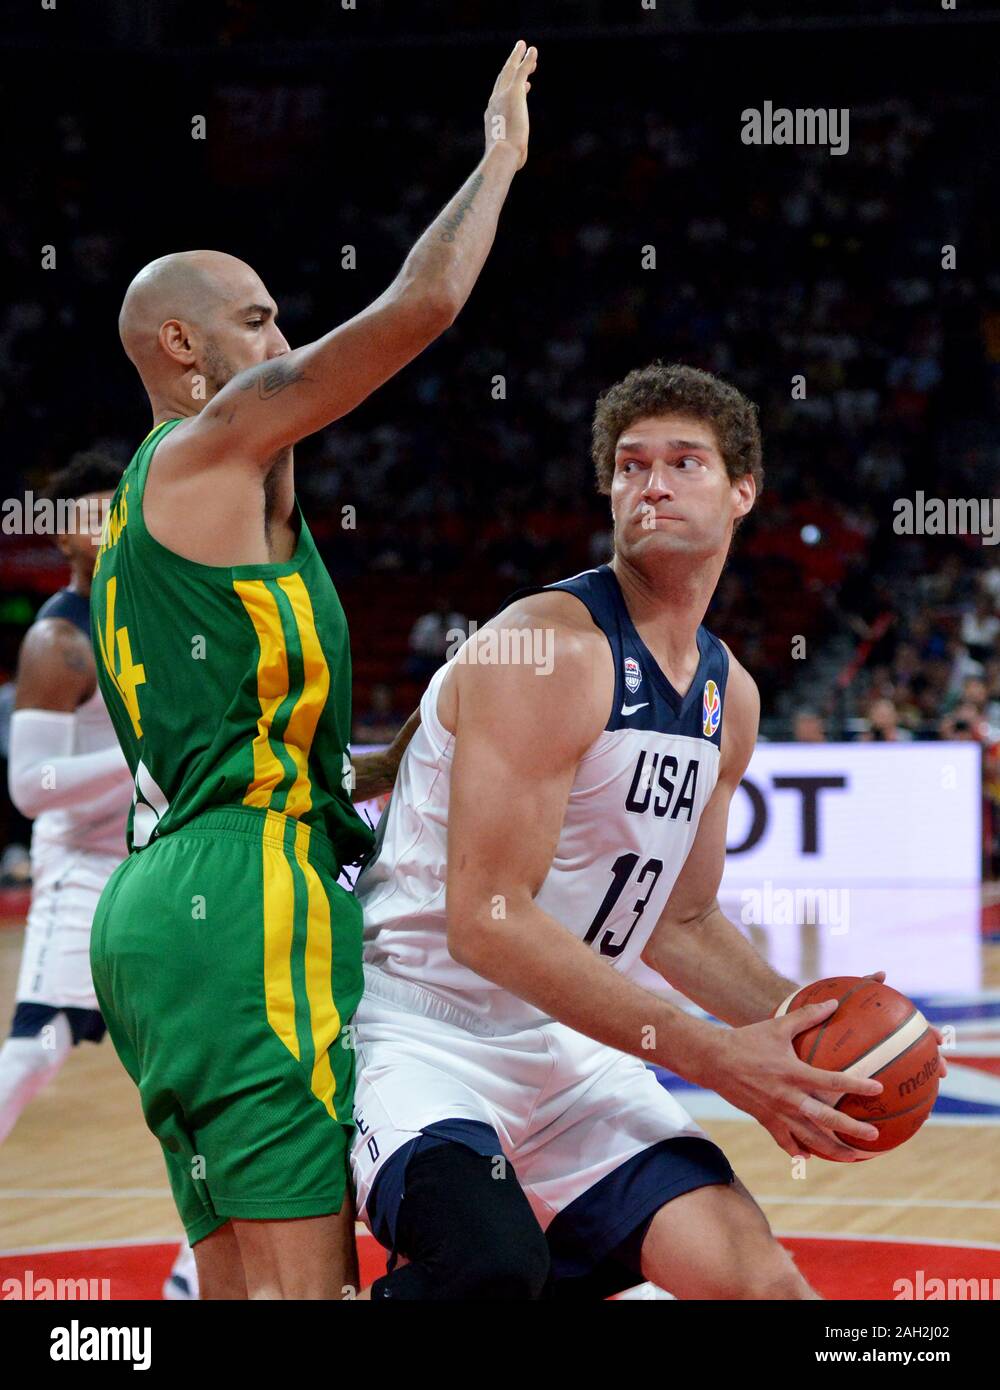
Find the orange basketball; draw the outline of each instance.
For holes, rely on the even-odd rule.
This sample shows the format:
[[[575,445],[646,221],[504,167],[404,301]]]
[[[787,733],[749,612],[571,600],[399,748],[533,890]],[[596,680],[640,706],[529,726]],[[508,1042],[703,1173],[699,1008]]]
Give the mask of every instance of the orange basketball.
[[[897,1147],[915,1134],[930,1113],[938,1094],[940,1062],[937,1040],[923,1015],[907,997],[882,983],[859,977],[832,977],[808,985],[786,999],[774,1015],[780,1017],[792,1010],[836,998],[841,1002],[835,1013],[821,1023],[796,1035],[793,1045],[801,1060],[825,1070],[849,1072],[853,1076],[873,1077],[883,1083],[882,1094],[872,1097],[846,1095],[835,1104],[838,1111],[878,1127],[879,1139],[869,1142],[842,1135],[841,1140],[854,1148],[880,1153]]]

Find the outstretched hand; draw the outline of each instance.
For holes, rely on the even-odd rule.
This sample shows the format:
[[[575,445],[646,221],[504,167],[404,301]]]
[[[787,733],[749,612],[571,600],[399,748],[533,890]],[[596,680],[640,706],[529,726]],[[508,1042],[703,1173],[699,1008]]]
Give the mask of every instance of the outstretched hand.
[[[538,52],[534,46],[526,47],[524,40],[519,40],[498,75],[485,114],[485,131],[487,152],[498,142],[505,142],[515,150],[518,156],[518,169],[523,167],[527,157],[529,129],[527,93],[530,89],[530,78],[536,67]]]

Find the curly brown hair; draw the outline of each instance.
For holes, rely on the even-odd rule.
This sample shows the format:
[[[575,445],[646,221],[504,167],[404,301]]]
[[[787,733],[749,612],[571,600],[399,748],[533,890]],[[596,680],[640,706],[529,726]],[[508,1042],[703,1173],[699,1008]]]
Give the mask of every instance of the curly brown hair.
[[[658,361],[633,371],[602,394],[596,404],[592,428],[592,451],[599,492],[610,494],[615,465],[615,450],[621,434],[638,419],[670,413],[689,415],[713,427],[729,477],[734,481],[751,473],[759,495],[763,487],[762,447],[756,406],[736,388],[708,372],[680,364],[666,364]]]

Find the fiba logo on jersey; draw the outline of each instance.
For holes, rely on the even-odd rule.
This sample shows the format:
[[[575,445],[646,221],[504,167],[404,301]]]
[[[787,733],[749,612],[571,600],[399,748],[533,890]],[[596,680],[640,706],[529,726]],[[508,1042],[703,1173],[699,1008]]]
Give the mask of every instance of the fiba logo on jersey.
[[[642,675],[638,661],[631,657],[626,657],[624,663],[624,678],[626,687],[630,693],[635,693],[641,683]]]
[[[709,679],[705,684],[703,694],[703,732],[706,737],[712,737],[718,729],[721,717],[721,699],[717,685],[713,680]]]

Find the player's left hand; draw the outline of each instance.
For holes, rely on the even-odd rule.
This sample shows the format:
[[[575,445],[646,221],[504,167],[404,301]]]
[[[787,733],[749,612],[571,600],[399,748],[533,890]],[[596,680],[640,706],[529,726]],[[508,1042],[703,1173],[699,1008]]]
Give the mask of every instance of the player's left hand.
[[[496,143],[502,141],[512,146],[518,155],[518,170],[524,166],[527,156],[529,129],[527,93],[530,89],[530,77],[537,65],[538,51],[534,46],[526,46],[523,40],[518,40],[496,80],[484,117],[487,153]]]

